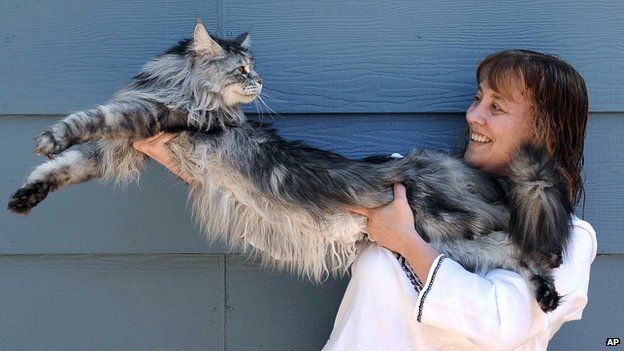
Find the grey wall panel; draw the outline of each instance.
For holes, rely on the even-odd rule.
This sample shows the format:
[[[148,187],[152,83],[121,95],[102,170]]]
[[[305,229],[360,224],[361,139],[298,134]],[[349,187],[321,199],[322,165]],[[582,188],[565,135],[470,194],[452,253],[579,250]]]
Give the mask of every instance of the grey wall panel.
[[[584,170],[586,194],[585,219],[590,222],[596,231],[598,239],[599,252],[608,253],[624,253],[624,241],[622,237],[622,230],[624,226],[624,114],[595,114],[590,116],[585,146],[585,165]],[[576,212],[580,217],[582,213],[582,206],[578,206]]]
[[[224,308],[224,257],[220,255],[121,255],[27,256],[0,256],[0,337],[2,350],[58,351],[83,350],[223,350]]]
[[[376,154],[389,155],[396,152],[405,153],[412,149],[425,147],[449,152],[463,149],[465,121],[462,115],[458,114],[357,114],[353,115],[337,114],[308,114],[304,115],[285,115],[281,117],[275,117],[273,125],[287,140],[300,140],[319,148],[333,151],[347,157],[360,158]],[[271,121],[269,116],[263,115],[261,120],[258,116],[254,116],[254,120]]]
[[[0,213],[0,253],[78,253],[179,252],[225,252],[225,245],[207,244],[196,225],[186,204],[185,190],[181,182],[158,166],[152,165],[146,171],[140,188],[132,185],[125,190],[115,190],[111,184],[89,184],[71,187],[52,194],[26,218],[4,212]],[[275,126],[285,138],[302,140],[315,146],[334,151],[349,157],[361,157],[373,154],[405,153],[414,147],[427,147],[449,151],[458,142],[464,122],[461,114],[395,114],[329,115],[316,114],[312,115],[289,115],[275,119]],[[620,235],[624,222],[622,215],[624,211],[624,143],[621,136],[624,129],[624,114],[591,114],[586,145],[586,202],[584,216],[598,232],[599,251],[605,253],[624,252],[624,244]],[[2,117],[0,121],[0,135],[6,146],[0,149],[0,155],[3,165],[0,175],[0,199],[6,202],[11,193],[19,187],[26,175],[42,159],[32,155],[32,138],[54,120],[42,117]],[[583,216],[582,207],[578,207],[577,214]],[[264,115],[263,120],[270,121],[269,117]]]
[[[227,277],[226,282],[226,350],[269,350],[273,351],[308,350],[320,350],[329,336],[338,307],[346,287],[347,279],[339,280],[329,279],[320,286],[292,277],[286,273],[273,272],[259,268],[258,263],[242,255],[228,255],[226,266]]]
[[[64,113],[85,108],[105,101],[134,75],[148,59],[162,52],[182,38],[192,36],[196,18],[201,15],[209,29],[216,30],[218,8],[216,0],[188,0],[174,1],[140,0],[129,3],[110,0],[62,0],[49,3],[29,0],[25,1],[0,1],[0,11],[3,15],[0,24],[0,78],[0,113],[24,113],[35,114]]]
[[[585,309],[581,320],[565,323],[550,343],[549,350],[612,350],[614,347],[606,347],[607,338],[618,337],[623,340],[624,328],[624,298],[622,294],[624,290],[624,281],[621,276],[624,268],[624,255],[599,255],[592,265],[588,297],[589,301]]]
[[[461,135],[465,124],[463,114],[416,114],[334,115],[314,115],[299,117],[288,115],[286,119],[276,119],[275,126],[287,139],[300,139],[322,148],[332,150],[346,156],[357,158],[373,154],[405,153],[414,147],[418,148],[423,147],[448,151],[461,149]],[[577,208],[576,215],[590,222],[598,235],[599,253],[624,253],[624,240],[620,237],[624,224],[624,137],[624,113],[591,113],[586,138],[584,175],[586,195],[584,208],[582,202]]]
[[[115,253],[152,252],[225,252],[225,245],[208,245],[194,222],[182,183],[159,166],[149,165],[139,187],[131,185],[124,189],[115,189],[113,185],[94,182],[66,188],[51,194],[25,218],[4,211],[0,211],[0,253]],[[359,116],[353,119],[342,116],[320,116],[313,117],[297,115],[276,121],[276,125],[288,139],[301,139],[314,145],[357,157],[375,153],[401,152],[421,143],[429,143],[439,149],[452,142],[461,122],[454,116],[379,115]],[[6,116],[0,118],[0,137],[6,147],[0,148],[0,159],[3,163],[0,179],[0,199],[5,205],[10,196],[22,183],[34,166],[46,159],[32,155],[33,138],[57,118]]]
[[[296,139],[352,157],[399,152],[422,146],[448,150],[464,125],[462,116],[474,92],[474,69],[481,58],[499,49],[518,47],[553,53],[570,62],[585,78],[589,89],[591,114],[586,146],[586,203],[584,215],[598,232],[599,252],[616,254],[599,256],[593,266],[589,303],[582,321],[565,324],[549,349],[602,349],[607,337],[620,337],[624,323],[621,272],[624,265],[624,243],[621,239],[624,187],[624,114],[623,67],[624,3],[616,1],[500,1],[495,4],[478,1],[336,1],[140,0],[129,3],[110,0],[62,0],[51,3],[27,0],[0,2],[0,200],[5,201],[41,159],[32,155],[33,138],[58,115],[103,103],[147,61],[182,38],[191,36],[195,18],[201,14],[209,30],[227,38],[250,30],[258,70],[265,80],[264,99],[273,110],[286,115],[275,123],[287,139]],[[116,191],[111,184],[90,183],[58,191],[26,218],[0,212],[0,350],[318,350],[328,337],[347,280],[331,280],[319,287],[283,273],[269,273],[242,255],[224,256],[225,245],[207,243],[194,223],[186,202],[184,185],[154,164],[148,166],[140,188],[133,185]],[[249,105],[245,109],[251,113],[267,107]]]
[[[330,335],[335,315],[348,280],[330,281],[319,287],[276,273],[270,274],[258,268],[254,263],[239,255],[227,257],[227,282],[226,337],[227,350],[319,350]],[[555,336],[548,349],[557,350],[598,350],[603,348],[607,337],[621,337],[624,316],[620,313],[624,308],[624,300],[621,295],[624,285],[619,273],[624,265],[624,255],[599,255],[593,263],[588,296],[589,302],[583,313],[583,320],[566,323]]]
[[[237,0],[224,2],[224,33],[233,35],[244,30],[252,31],[253,50],[258,60],[258,69],[265,79],[267,91],[276,99],[276,110],[287,112],[464,112],[474,91],[474,73],[477,63],[488,54],[500,49],[524,48],[557,54],[577,68],[587,80],[592,111],[623,111],[624,93],[620,87],[624,77],[622,37],[624,33],[624,3],[616,1],[585,2],[580,0],[568,1],[499,1],[495,3],[479,1],[364,1],[358,0],[336,1],[250,1]]]
[[[269,273],[242,255],[228,256],[226,265],[222,255],[88,255],[72,256],[57,255],[53,256],[0,256],[0,297],[4,303],[0,306],[0,335],[3,350],[127,350],[319,350],[329,336],[347,280],[330,280],[318,287],[281,273]],[[597,257],[592,268],[588,305],[581,321],[566,323],[551,342],[551,349],[601,349],[607,337],[616,337],[621,334],[623,301],[621,297],[622,281],[617,274],[624,264],[624,255],[602,255]],[[226,266],[227,276],[222,275]]]
[[[179,2],[136,1],[130,6],[114,1],[89,1],[65,0],[46,7],[32,1],[0,2],[0,12],[8,14],[1,20],[0,61],[0,113],[64,113],[103,102],[133,75],[147,59],[161,52],[181,38],[191,36],[194,19],[203,14],[209,28],[232,37],[246,30],[252,31],[254,51],[258,59],[258,69],[265,79],[267,92],[273,97],[275,110],[286,112],[456,112],[465,110],[474,92],[474,71],[477,63],[488,54],[500,49],[520,47],[557,54],[575,66],[587,79],[593,111],[621,111],[624,105],[624,93],[620,87],[624,72],[621,62],[624,52],[620,39],[624,34],[624,3],[615,1],[533,1],[529,4],[501,0],[495,4],[477,1],[308,1],[207,1],[187,0]]]
[[[117,188],[112,184],[93,182],[69,187],[53,193],[26,217],[12,214],[5,210],[0,215],[0,253],[110,253],[161,252],[224,252],[224,247],[217,245],[209,245],[194,223],[186,198],[185,188],[181,181],[158,165],[149,164],[139,186],[132,184],[125,189]],[[22,183],[31,170],[46,158],[33,155],[33,138],[56,119],[39,117],[2,117],[0,121],[0,136],[5,147],[0,148],[0,158],[3,164],[0,174],[0,196],[4,209],[10,196]]]

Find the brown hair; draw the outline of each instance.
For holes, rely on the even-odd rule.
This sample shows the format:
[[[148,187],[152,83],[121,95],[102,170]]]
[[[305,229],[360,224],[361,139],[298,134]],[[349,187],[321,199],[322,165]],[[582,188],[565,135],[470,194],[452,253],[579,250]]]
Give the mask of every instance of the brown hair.
[[[517,78],[528,102],[532,105],[534,120],[534,135],[537,144],[545,146],[551,156],[561,169],[564,180],[567,185],[571,202],[576,205],[584,192],[583,181],[580,173],[584,162],[583,152],[588,114],[588,96],[584,80],[574,68],[562,60],[554,56],[527,50],[505,50],[486,57],[478,66],[476,76],[478,83],[483,82],[495,91],[507,98],[511,97],[511,78]]]

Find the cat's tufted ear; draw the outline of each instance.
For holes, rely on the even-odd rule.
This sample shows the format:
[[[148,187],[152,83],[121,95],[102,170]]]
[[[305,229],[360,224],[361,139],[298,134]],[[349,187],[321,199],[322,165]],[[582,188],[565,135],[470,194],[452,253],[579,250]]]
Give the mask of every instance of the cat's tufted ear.
[[[248,32],[245,32],[234,39],[234,42],[243,48],[247,49],[249,47],[250,43],[250,36]]]
[[[205,27],[201,21],[201,18],[198,17],[197,23],[195,27],[194,33],[194,37],[195,51],[199,54],[203,56],[215,56],[222,52],[223,49],[221,47],[216,41],[211,38],[208,32]]]

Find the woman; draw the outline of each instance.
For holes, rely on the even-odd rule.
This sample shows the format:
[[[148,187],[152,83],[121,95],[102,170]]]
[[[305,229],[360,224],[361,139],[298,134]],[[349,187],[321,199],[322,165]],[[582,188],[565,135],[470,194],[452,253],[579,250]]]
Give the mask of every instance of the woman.
[[[415,230],[411,211],[405,197],[405,188],[399,184],[394,184],[395,198],[389,205],[374,209],[350,208],[353,212],[369,217],[368,230],[372,240],[378,242],[363,251],[352,267],[352,276],[336,318],[332,335],[323,350],[501,350],[506,349],[545,350],[550,339],[564,322],[579,318],[586,303],[590,266],[596,254],[595,233],[589,224],[574,217],[570,243],[561,266],[554,270],[556,290],[565,297],[557,309],[547,314],[540,309],[522,277],[513,271],[495,270],[481,277],[467,271],[457,263],[442,255],[425,242]],[[583,79],[571,66],[554,57],[529,51],[509,50],[489,56],[477,68],[478,92],[466,115],[471,137],[463,156],[467,164],[495,176],[508,176],[510,159],[521,142],[530,141],[545,146],[561,168],[572,202],[577,204],[583,190],[580,173],[583,163],[583,146],[588,109],[588,99]],[[161,146],[175,135],[164,134],[135,143],[135,147],[171,169],[171,161]],[[186,175],[172,168],[183,180]]]
[[[324,350],[546,350],[548,342],[564,322],[580,318],[586,304],[590,265],[595,257],[597,247],[594,229],[587,223],[573,216],[570,243],[561,266],[554,270],[556,290],[565,297],[559,307],[550,313],[542,312],[521,276],[514,272],[497,269],[483,276],[470,273],[458,264],[440,254],[423,240],[414,229],[412,214],[407,204],[404,186],[395,185],[395,200],[389,205],[376,209],[354,208],[349,210],[369,217],[368,228],[371,237],[378,245],[367,248],[353,265],[352,277],[339,310],[332,334]],[[583,147],[588,110],[588,99],[583,79],[571,66],[552,56],[521,50],[510,50],[497,53],[486,58],[477,69],[478,92],[466,115],[470,138],[463,157],[467,164],[495,176],[508,176],[510,159],[519,145],[528,140],[545,146],[562,169],[572,203],[577,204],[583,190],[580,173],[583,163]],[[392,253],[385,248],[400,254],[398,262]]]

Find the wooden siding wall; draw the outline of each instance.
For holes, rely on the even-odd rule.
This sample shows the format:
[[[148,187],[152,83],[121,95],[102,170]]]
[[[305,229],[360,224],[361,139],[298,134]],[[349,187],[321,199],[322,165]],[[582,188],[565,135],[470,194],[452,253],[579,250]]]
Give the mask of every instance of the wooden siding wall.
[[[551,343],[553,349],[602,349],[607,337],[623,337],[624,313],[624,243],[621,229],[624,224],[624,44],[624,2],[616,1],[388,1],[341,0],[295,1],[188,0],[170,1],[61,0],[52,2],[28,1],[0,1],[0,197],[6,201],[40,159],[32,155],[33,137],[62,115],[104,102],[134,74],[145,61],[182,38],[191,35],[196,16],[202,16],[209,30],[230,38],[244,31],[252,32],[253,49],[270,98],[265,101],[276,112],[275,125],[287,139],[298,139],[354,158],[376,153],[404,152],[415,146],[449,150],[463,126],[463,114],[474,92],[474,69],[481,58],[499,49],[520,47],[556,54],[574,65],[586,79],[591,101],[585,172],[587,196],[583,215],[598,232],[599,254],[592,268],[589,301],[583,320],[565,324]],[[191,216],[183,185],[157,165],[149,165],[139,186],[116,190],[112,184],[92,183],[76,186],[54,193],[27,218],[0,213],[0,350],[320,350],[328,336],[347,280],[331,280],[319,287],[284,274],[264,271],[240,253],[228,254],[221,243],[206,243]],[[255,118],[271,119],[266,113]],[[256,106],[247,108],[254,115]]]

